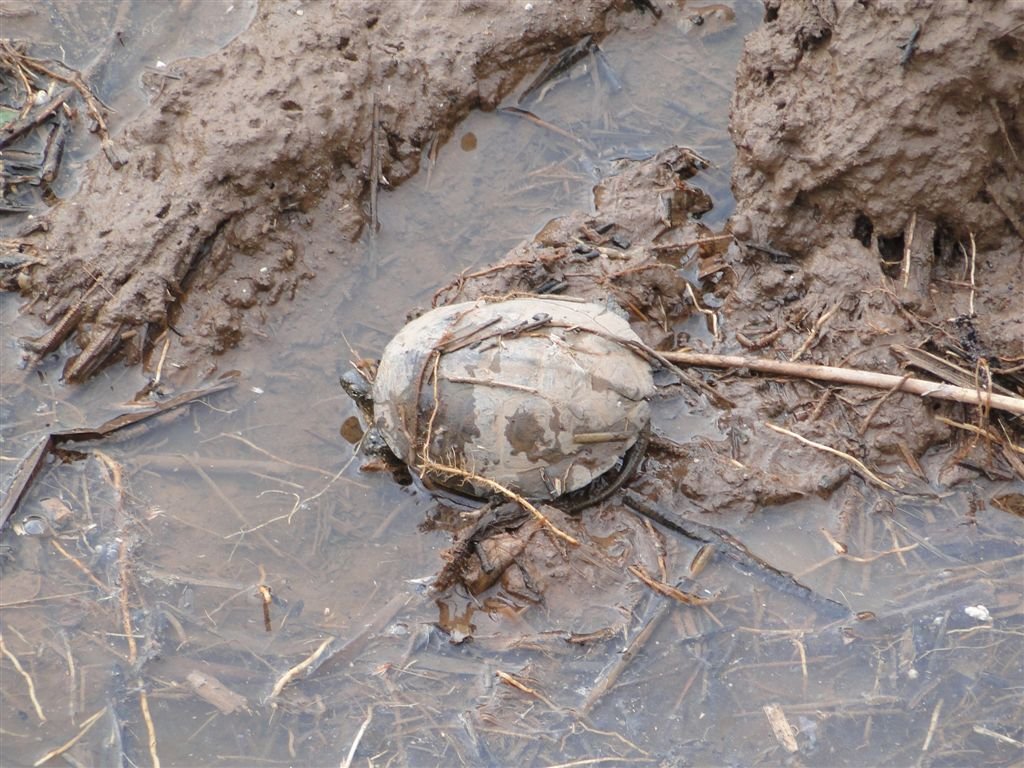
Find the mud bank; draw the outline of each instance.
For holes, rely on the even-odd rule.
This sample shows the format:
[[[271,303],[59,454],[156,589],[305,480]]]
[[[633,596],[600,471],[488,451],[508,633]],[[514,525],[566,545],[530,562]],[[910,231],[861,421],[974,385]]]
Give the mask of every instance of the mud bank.
[[[730,225],[741,246],[727,255],[732,275],[723,310],[735,335],[725,346],[744,351],[895,372],[908,362],[935,371],[915,350],[922,350],[960,366],[963,383],[987,387],[989,372],[1011,391],[1021,392],[1019,374],[998,375],[999,369],[1014,369],[1024,354],[1024,278],[1022,210],[1024,135],[1024,8],[1011,2],[979,6],[942,1],[912,9],[902,2],[786,2],[768,1],[764,26],[748,37],[738,74],[730,129],[739,152],[733,178],[738,210]],[[935,421],[933,408],[912,397],[896,395],[869,420],[851,420],[863,402],[863,392],[836,392],[803,385],[765,393],[777,412],[795,414],[811,434],[833,432],[837,424],[853,424],[841,448],[876,461],[889,454],[901,463],[937,442],[951,439],[948,457],[968,450],[963,439]],[[945,466],[944,480],[957,475]]]
[[[971,322],[991,349],[1012,357],[1024,354],[1024,316],[1015,295],[1021,284],[1020,246],[1024,237],[1022,157],[1024,78],[1024,8],[1007,2],[979,8],[950,0],[909,12],[904,2],[836,3],[828,14],[818,10],[830,4],[807,2],[770,2],[764,26],[749,38],[737,80],[731,133],[739,150],[734,180],[739,209],[732,223],[737,237],[768,245],[786,253],[802,272],[786,276],[787,292],[812,281],[831,286],[832,297],[855,296],[889,276],[902,306],[933,322],[977,311]],[[976,240],[974,308],[963,285],[964,245]],[[780,272],[770,251],[762,252],[743,263],[766,265],[760,301],[769,310],[764,291]],[[883,297],[877,306],[890,315],[892,304]]]
[[[66,381],[82,381],[118,356],[132,362],[150,354],[156,341],[171,340],[171,354],[181,367],[193,368],[239,340],[245,315],[258,320],[313,275],[292,228],[302,226],[304,213],[331,187],[339,200],[336,223],[338,241],[352,241],[371,217],[366,204],[373,176],[383,185],[398,183],[415,172],[423,152],[445,140],[452,126],[472,108],[491,108],[528,71],[553,52],[587,35],[604,33],[612,8],[628,4],[598,1],[572,4],[440,3],[265,3],[251,28],[217,55],[183,63],[181,80],[147,75],[151,105],[116,141],[127,163],[118,171],[97,157],[77,196],[37,220],[21,245],[33,258],[16,280],[33,311],[54,329],[28,346],[37,358],[50,354],[72,335],[82,351],[65,366]]]

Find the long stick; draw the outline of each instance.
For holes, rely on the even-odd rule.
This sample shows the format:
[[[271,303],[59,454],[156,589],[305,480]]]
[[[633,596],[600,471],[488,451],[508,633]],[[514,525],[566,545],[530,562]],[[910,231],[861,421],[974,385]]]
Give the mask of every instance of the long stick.
[[[856,369],[787,362],[770,359],[676,351],[659,353],[666,359],[675,364],[703,367],[724,368],[745,368],[757,372],[883,389],[891,389],[927,397],[978,405],[984,405],[1024,416],[1024,398],[997,394],[946,384]]]

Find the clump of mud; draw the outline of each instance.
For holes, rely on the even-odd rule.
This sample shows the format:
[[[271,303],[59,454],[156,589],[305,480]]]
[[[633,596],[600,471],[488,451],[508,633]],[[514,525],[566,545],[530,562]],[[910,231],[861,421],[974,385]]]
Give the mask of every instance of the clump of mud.
[[[734,278],[724,306],[735,350],[755,346],[759,354],[896,372],[907,362],[934,373],[946,363],[957,365],[962,385],[1022,391],[1014,370],[1024,357],[1024,261],[1020,259],[1024,243],[1024,8],[1010,4],[978,6],[943,0],[915,9],[902,2],[822,2],[767,0],[764,25],[748,37],[738,73],[730,128],[739,153],[732,180],[738,209],[730,224],[740,246],[727,257]],[[951,439],[950,457],[970,453],[962,432],[955,435],[933,419],[933,407],[911,396],[896,395],[865,424],[864,393],[801,387],[764,391],[771,411],[790,413],[811,432],[833,433],[848,423],[845,450],[877,461],[887,456],[911,468],[926,447]]]
[[[1024,8],[1010,4],[981,7],[944,0],[911,11],[904,2],[783,2],[769,1],[764,26],[750,36],[738,73],[731,128],[738,154],[733,183],[739,207],[731,226],[739,239],[770,248],[747,247],[735,266],[750,273],[730,302],[731,313],[752,311],[768,324],[780,316],[816,315],[835,302],[845,305],[832,329],[849,319],[854,337],[865,346],[883,338],[889,345],[907,330],[923,332],[937,340],[974,348],[974,355],[1014,358],[1024,355],[1024,316],[1018,296],[1024,275],[1020,254],[1024,233],[1024,36]],[[832,334],[819,353],[838,358],[849,353],[849,334]]]

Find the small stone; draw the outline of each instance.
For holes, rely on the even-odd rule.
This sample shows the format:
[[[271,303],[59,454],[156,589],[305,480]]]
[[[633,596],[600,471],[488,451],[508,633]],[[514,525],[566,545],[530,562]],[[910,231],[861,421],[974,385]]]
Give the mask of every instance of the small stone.
[[[968,616],[981,622],[989,622],[993,620],[990,613],[986,606],[980,604],[975,606],[967,606],[963,609]]]

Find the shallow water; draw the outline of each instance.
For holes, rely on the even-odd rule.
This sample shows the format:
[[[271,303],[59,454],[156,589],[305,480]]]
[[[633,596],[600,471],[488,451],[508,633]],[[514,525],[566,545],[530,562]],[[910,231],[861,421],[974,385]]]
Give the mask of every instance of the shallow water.
[[[4,644],[33,681],[39,711],[9,656],[1,660],[4,761],[29,765],[97,720],[67,754],[84,765],[151,763],[142,689],[162,766],[341,764],[356,743],[355,764],[439,765],[644,764],[777,764],[787,758],[786,727],[804,763],[818,765],[1008,764],[1020,751],[991,733],[1019,740],[1021,521],[985,503],[1022,488],[1009,482],[926,498],[891,497],[855,480],[831,496],[763,510],[746,520],[717,520],[756,553],[838,602],[878,614],[874,623],[820,614],[797,597],[718,557],[700,575],[698,589],[721,593],[706,609],[681,606],[653,594],[629,576],[567,555],[575,593],[551,582],[541,605],[467,605],[475,640],[456,646],[436,630],[439,610],[420,585],[437,571],[449,536],[423,524],[444,516],[444,507],[417,486],[398,486],[387,472],[363,472],[338,427],[357,412],[335,383],[353,355],[375,356],[413,308],[422,307],[460,270],[490,263],[561,212],[591,205],[590,188],[616,156],[640,157],[675,142],[693,147],[716,165],[693,182],[710,192],[717,207],[705,220],[719,225],[730,213],[728,181],[733,150],[726,132],[732,73],[744,33],[759,21],[758,5],[739,2],[735,28],[696,30],[685,13],[670,9],[658,25],[649,16],[627,15],[627,27],[601,44],[607,61],[557,85],[527,107],[580,142],[504,113],[472,114],[416,178],[381,197],[381,232],[352,246],[335,237],[329,199],[297,231],[319,274],[306,290],[219,362],[242,373],[237,387],[127,440],[73,446],[85,456],[50,467],[38,482],[7,533],[0,596]],[[13,370],[10,334],[5,334],[3,382],[5,402],[4,458],[15,457],[41,430],[100,422],[112,416],[143,382],[137,371],[115,368],[77,391],[53,384],[60,366],[26,374]],[[585,514],[581,526],[613,551],[648,563],[664,545],[671,582],[684,577],[697,545],[669,533],[661,543],[616,507]],[[720,438],[713,408],[685,409],[659,402],[658,424],[677,439]],[[821,529],[843,538],[860,561],[837,557]],[[607,632],[584,645],[566,642],[566,632]],[[969,494],[980,502],[975,526],[962,524]],[[6,329],[14,327],[15,304],[4,296],[0,308]],[[972,619],[963,608],[984,604],[994,620]],[[271,698],[287,670],[311,660]],[[529,692],[500,682],[499,671],[521,681]],[[271,588],[274,600],[265,606],[259,585]],[[679,84],[668,96],[657,83]]]

